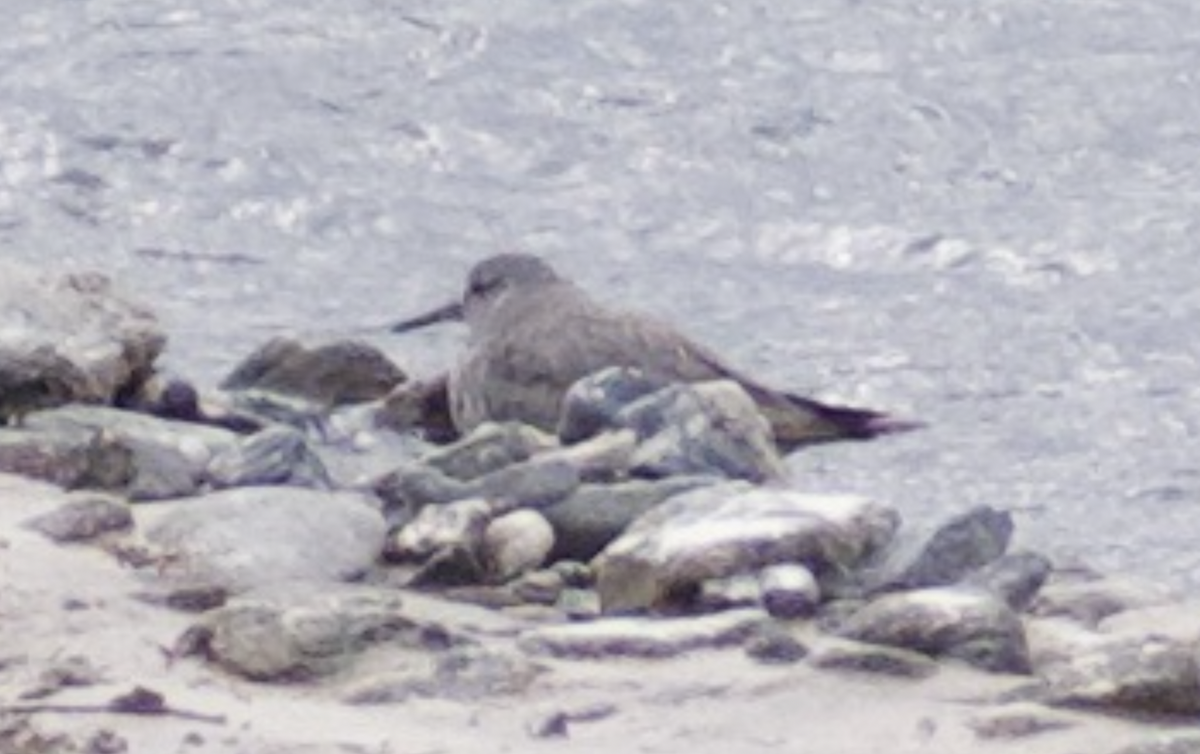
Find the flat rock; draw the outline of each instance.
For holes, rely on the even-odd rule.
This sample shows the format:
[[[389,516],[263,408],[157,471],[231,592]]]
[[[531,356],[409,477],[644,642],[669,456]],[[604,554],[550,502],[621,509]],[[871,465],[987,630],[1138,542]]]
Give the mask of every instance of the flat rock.
[[[37,531],[58,542],[68,542],[85,541],[107,533],[125,530],[133,527],[133,517],[127,502],[114,496],[92,493],[78,493],[72,499],[48,513],[42,514],[26,522],[26,526]]]
[[[472,480],[519,462],[526,461],[539,452],[557,447],[557,439],[532,427],[514,423],[484,423],[469,435],[450,445],[432,452],[420,459],[422,463],[433,467],[450,477],[462,481]]]
[[[356,493],[315,491],[297,488],[255,487],[217,492],[197,498],[142,507],[136,512],[139,523],[145,524],[148,539],[172,555],[166,573],[182,583],[221,586],[234,593],[280,581],[301,580],[335,582],[355,577],[374,563],[385,541],[385,524],[372,499]]]
[[[1056,574],[1040,591],[1030,608],[1032,614],[1044,617],[1064,616],[1069,617],[1085,625],[1094,626],[1107,617],[1127,610],[1165,604],[1173,600],[1171,594],[1159,585],[1126,577],[1086,577],[1068,580],[1060,574]]]
[[[1039,671],[1048,691],[1043,701],[1056,705],[1095,707],[1143,713],[1195,715],[1200,712],[1200,673],[1195,645],[1157,636],[1139,636],[1117,639],[1106,643],[1087,653],[1076,655]]]
[[[1065,716],[1061,713],[1049,710],[1039,705],[1024,703],[1009,704],[1000,709],[979,713],[968,721],[968,725],[980,740],[989,741],[1010,741],[1021,740],[1077,726],[1076,721]]]
[[[908,592],[886,594],[871,601],[851,616],[840,628],[840,636],[856,640],[914,650],[935,657],[952,657],[982,669],[995,672],[1026,673],[1031,669],[1023,623],[1009,605],[991,594],[980,590],[955,587],[942,587]]]
[[[0,336],[0,350],[12,354],[44,354],[47,358],[43,374],[74,375],[45,386],[54,390],[35,389],[30,396],[41,407],[77,402],[113,403],[122,393],[133,389],[153,372],[154,362],[166,344],[166,336],[153,314],[116,291],[108,278],[98,273],[78,273],[56,276],[10,262],[0,262],[0,322],[6,323]]]
[[[1024,611],[1031,605],[1052,572],[1053,567],[1049,559],[1038,553],[1026,551],[1005,554],[984,566],[963,580],[964,585],[974,586],[989,591],[1007,602],[1014,610]]]
[[[506,698],[526,692],[543,672],[542,668],[525,655],[514,651],[501,651],[468,644],[450,647],[440,651],[433,647],[425,651],[391,652],[385,657],[373,656],[371,672],[347,685],[341,696],[347,704],[394,704],[414,698],[448,699],[463,702],[476,702],[498,697]]]
[[[861,497],[810,495],[796,492],[758,488],[736,483],[703,488],[675,496],[637,520],[596,558],[597,586],[607,612],[650,608],[670,602],[676,594],[692,590],[704,580],[748,572],[779,563],[803,563],[817,574],[852,568],[889,541],[898,524],[897,512]]]
[[[825,670],[845,671],[913,679],[927,678],[937,673],[938,663],[925,654],[892,646],[839,639],[826,638],[809,655],[809,661],[812,666]]]
[[[48,430],[25,428],[0,432],[0,472],[47,482],[66,489],[84,488],[110,490],[126,490],[135,477],[136,467],[133,450],[110,433],[87,430],[55,429]]]
[[[1131,744],[1108,753],[1109,754],[1200,754],[1200,736],[1186,733],[1158,733],[1144,741]]]
[[[753,635],[768,618],[760,610],[743,610],[698,617],[680,618],[606,618],[590,622],[542,627],[525,632],[520,641],[520,647],[531,653],[574,659],[598,659],[616,657],[660,658],[674,656],[697,649],[740,645]]]
[[[246,486],[285,485],[323,489],[333,486],[329,474],[320,458],[309,444],[303,433],[291,427],[277,426],[241,439],[215,456],[205,469],[205,478],[217,489]]]
[[[1200,646],[1200,600],[1191,599],[1154,606],[1127,610],[1113,615],[1101,621],[1097,629],[1104,635],[1133,637],[1153,635]]]
[[[1013,527],[1011,515],[987,506],[980,506],[955,516],[927,533],[910,535],[901,533],[882,567],[872,574],[868,582],[869,591],[916,589],[953,584],[1004,554],[1011,538]]]

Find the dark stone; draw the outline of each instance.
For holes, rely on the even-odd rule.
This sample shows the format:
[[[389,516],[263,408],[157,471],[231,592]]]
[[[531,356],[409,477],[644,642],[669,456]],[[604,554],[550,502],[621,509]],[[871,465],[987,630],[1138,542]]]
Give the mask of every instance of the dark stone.
[[[923,654],[901,648],[850,641],[840,640],[823,645],[810,656],[810,665],[821,669],[884,675],[898,678],[921,679],[936,674],[938,667],[936,662]]]
[[[376,421],[379,426],[399,432],[418,431],[427,441],[439,444],[453,442],[460,436],[453,423],[449,408],[448,379],[445,374],[426,382],[406,382],[392,391],[377,412]]]
[[[744,650],[748,656],[762,664],[774,665],[795,664],[804,659],[809,653],[808,648],[784,628],[773,623],[764,626],[746,641]]]
[[[110,433],[85,429],[56,428],[52,429],[25,429],[0,433],[0,472],[10,473],[41,480],[68,489],[81,489],[125,490],[135,475],[134,454],[128,446]]]
[[[394,530],[410,523],[425,506],[446,504],[471,497],[474,488],[470,485],[446,475],[434,467],[414,462],[400,466],[377,480],[372,488],[384,503],[384,512],[390,528]]]
[[[526,462],[514,464],[494,471],[469,484],[474,495],[498,502],[502,508],[521,507],[544,508],[565,499],[580,487],[580,477],[578,469],[564,461],[543,461],[535,458]]]
[[[1005,600],[1015,611],[1023,611],[1030,606],[1052,571],[1052,565],[1048,558],[1038,553],[1026,551],[1005,555],[990,563],[967,578],[964,583],[982,588]]]
[[[1195,646],[1190,642],[1181,642],[1157,636],[1136,636],[1111,642],[1094,650],[1048,666],[1041,673],[1047,688],[1046,702],[1065,706],[1094,707],[1131,712],[1193,716],[1200,713],[1200,669]]]
[[[632,403],[665,387],[667,383],[647,376],[639,370],[630,368],[612,367],[596,373],[576,382],[567,392],[563,401],[557,433],[563,444],[572,444],[595,436],[606,430],[623,428],[625,424],[620,415],[623,410]]]
[[[446,588],[467,586],[483,583],[486,579],[486,569],[473,549],[466,546],[449,546],[431,555],[412,576],[408,585],[414,588]]]
[[[328,473],[322,461],[309,445],[303,434],[293,428],[278,426],[242,439],[234,446],[220,453],[208,465],[206,476],[214,488],[268,485],[285,485],[327,490],[333,486]]]
[[[379,350],[365,343],[354,341],[341,341],[309,348],[291,339],[275,338],[262,346],[242,362],[222,383],[222,388],[233,391],[257,390],[302,398],[326,408],[381,399],[406,379],[405,374]]]
[[[452,445],[435,451],[423,457],[421,462],[435,468],[450,477],[462,481],[474,480],[514,464],[526,461],[539,452],[557,446],[556,439],[533,428],[521,424],[507,423],[503,424],[484,424]]]
[[[555,546],[549,557],[550,561],[566,560],[587,561],[593,558],[626,529],[631,522],[672,496],[713,483],[714,479],[701,477],[679,477],[657,481],[637,480],[613,485],[584,485],[568,498],[541,511],[555,531]]]
[[[133,517],[126,502],[109,496],[92,494],[77,498],[49,512],[28,521],[25,525],[58,542],[73,542],[91,539],[103,534],[130,529],[133,525]]]
[[[984,506],[980,506],[953,518],[940,526],[927,538],[901,536],[880,569],[867,575],[868,588],[872,591],[894,591],[951,585],[1003,555],[1010,541],[1013,529],[1011,514]]]
[[[195,463],[185,457],[181,451],[172,447],[128,438],[123,442],[130,447],[136,460],[136,475],[129,485],[128,494],[131,500],[138,501],[162,500],[193,495],[199,490],[200,476]]]
[[[88,377],[73,363],[62,356],[51,346],[44,345],[25,351],[4,348],[0,349],[0,421],[20,426],[25,415],[34,411],[59,406],[88,397]]]

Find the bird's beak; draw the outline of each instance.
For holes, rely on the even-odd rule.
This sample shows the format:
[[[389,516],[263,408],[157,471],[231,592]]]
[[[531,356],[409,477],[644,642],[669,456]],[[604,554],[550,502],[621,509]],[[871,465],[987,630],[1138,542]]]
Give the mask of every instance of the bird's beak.
[[[392,332],[399,333],[407,332],[443,322],[454,321],[462,321],[464,316],[463,307],[460,302],[454,302],[426,313],[394,324],[389,328]]]

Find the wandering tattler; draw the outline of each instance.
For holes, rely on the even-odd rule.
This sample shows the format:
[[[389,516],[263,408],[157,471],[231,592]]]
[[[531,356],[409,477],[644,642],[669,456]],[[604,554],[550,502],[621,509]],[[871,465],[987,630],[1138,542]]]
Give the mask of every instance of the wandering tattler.
[[[914,428],[917,423],[900,421],[875,411],[826,404],[769,388],[726,365],[720,358],[667,325],[648,318],[603,307],[536,256],[509,252],[479,262],[470,272],[462,300],[392,326],[393,332],[403,332],[446,321],[465,320],[470,329],[469,350],[450,374],[448,385],[451,418],[459,432],[466,432],[487,421],[518,421],[553,431],[558,421],[560,405],[568,389],[578,380],[607,367],[634,367],[656,380],[694,382],[724,379],[735,380],[749,393],[770,422],[778,444],[785,449],[813,443],[845,439],[862,439]]]

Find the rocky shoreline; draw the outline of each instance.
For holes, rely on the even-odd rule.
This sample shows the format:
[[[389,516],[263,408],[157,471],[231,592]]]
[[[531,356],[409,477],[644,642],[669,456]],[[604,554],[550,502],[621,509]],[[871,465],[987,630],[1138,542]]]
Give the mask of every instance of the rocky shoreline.
[[[277,339],[246,358],[214,396],[159,374],[154,363],[168,341],[151,312],[121,297],[101,275],[54,277],[4,265],[0,292],[0,517],[0,752],[243,751],[304,752],[524,750],[533,740],[569,738],[575,748],[750,750],[810,741],[828,751],[954,751],[1001,744],[1021,751],[1200,752],[1200,735],[1188,731],[1200,712],[1199,623],[1190,603],[1153,586],[1054,565],[1045,555],[1011,548],[1013,521],[1000,507],[976,507],[926,531],[909,531],[887,503],[857,496],[809,495],[788,486],[769,428],[745,393],[733,383],[653,384],[629,370],[606,370],[575,385],[555,435],[518,425],[485,425],[464,438],[449,438],[442,380],[417,381],[369,345],[354,342],[308,345]]]

